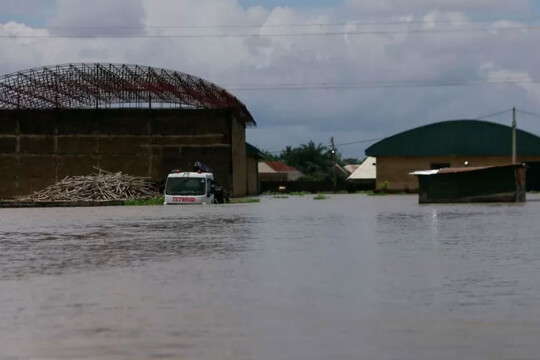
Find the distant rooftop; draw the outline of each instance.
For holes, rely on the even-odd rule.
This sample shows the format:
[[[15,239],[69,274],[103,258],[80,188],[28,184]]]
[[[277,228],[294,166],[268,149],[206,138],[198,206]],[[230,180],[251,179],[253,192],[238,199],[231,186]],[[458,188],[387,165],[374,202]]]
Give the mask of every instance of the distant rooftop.
[[[376,179],[376,158],[372,157],[367,157],[364,161],[346,180],[367,180]]]
[[[450,155],[459,156],[511,156],[511,149],[512,127],[486,121],[472,120],[452,120],[421,126],[392,136],[375,143],[366,150],[366,155],[375,157],[384,156],[446,156]],[[540,155],[540,137],[524,131],[517,128],[517,155],[533,156]]]
[[[258,171],[260,175],[265,176],[269,176],[273,177],[277,176],[281,174],[285,176],[286,180],[292,181],[296,180],[303,175],[299,170],[282,162],[276,161],[270,161],[262,162],[262,161],[258,163]]]
[[[264,163],[268,166],[273,170],[277,172],[287,172],[298,171],[297,169],[282,162],[276,161],[268,161]]]

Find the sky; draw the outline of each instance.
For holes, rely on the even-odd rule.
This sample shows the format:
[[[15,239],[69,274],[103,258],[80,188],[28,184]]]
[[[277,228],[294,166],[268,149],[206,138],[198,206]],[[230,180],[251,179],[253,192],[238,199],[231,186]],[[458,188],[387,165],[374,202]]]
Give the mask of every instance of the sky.
[[[79,62],[108,62],[138,64],[170,69],[198,76],[226,88],[245,104],[256,120],[257,127],[247,129],[247,141],[264,151],[278,152],[287,146],[298,146],[309,141],[329,146],[331,137],[344,157],[364,158],[364,149],[375,141],[418,126],[445,120],[478,118],[510,125],[512,106],[527,113],[518,112],[518,128],[540,135],[540,118],[531,114],[540,114],[540,46],[540,0],[343,0],[339,1],[305,0],[92,0],[0,0],[0,75],[46,65]]]

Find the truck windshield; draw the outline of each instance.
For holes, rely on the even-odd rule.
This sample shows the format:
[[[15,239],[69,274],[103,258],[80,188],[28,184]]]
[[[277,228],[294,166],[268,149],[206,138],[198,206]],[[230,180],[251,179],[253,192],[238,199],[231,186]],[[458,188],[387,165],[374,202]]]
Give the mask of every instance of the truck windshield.
[[[206,180],[203,178],[168,178],[165,191],[167,195],[204,195],[206,192]]]

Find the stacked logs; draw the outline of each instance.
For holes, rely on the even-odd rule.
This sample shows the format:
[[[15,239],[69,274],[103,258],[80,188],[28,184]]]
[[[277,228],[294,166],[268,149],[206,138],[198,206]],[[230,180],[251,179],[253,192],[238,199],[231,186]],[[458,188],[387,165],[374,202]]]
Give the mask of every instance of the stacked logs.
[[[94,168],[100,172],[85,176],[68,176],[59,182],[44,189],[27,196],[19,197],[18,201],[105,201],[135,199],[145,199],[158,196],[159,194],[157,187],[153,185],[143,178],[133,177],[120,172],[114,173],[108,172],[101,169]]]

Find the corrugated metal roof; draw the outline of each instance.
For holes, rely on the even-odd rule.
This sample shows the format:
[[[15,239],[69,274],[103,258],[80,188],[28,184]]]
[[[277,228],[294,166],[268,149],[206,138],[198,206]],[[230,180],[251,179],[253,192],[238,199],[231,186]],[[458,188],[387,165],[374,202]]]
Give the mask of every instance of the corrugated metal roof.
[[[451,155],[460,156],[511,156],[511,137],[512,132],[511,127],[490,122],[475,120],[451,120],[432,124],[420,127],[400,133],[382,140],[371,146],[365,151],[368,156],[447,156]],[[517,134],[517,155],[540,156],[540,137],[518,129]]]
[[[346,180],[353,180],[376,179],[376,158],[372,157],[367,157],[364,161]]]
[[[295,168],[278,161],[268,161],[266,162],[259,162],[258,165],[259,174],[263,175],[276,174],[281,174],[286,175],[286,180],[291,181],[295,181],[300,177],[304,175]]]
[[[422,176],[442,174],[462,173],[494,168],[499,168],[512,167],[517,168],[526,167],[526,164],[504,164],[500,165],[487,166],[471,167],[462,167],[448,168],[429,170],[422,170],[411,172],[410,175]]]
[[[287,165],[287,164],[277,161],[270,161],[265,163],[274,170],[278,172],[288,172],[299,171],[293,167]]]
[[[276,173],[276,171],[269,166],[264,162],[259,162],[258,165],[258,171],[260,174],[265,173]]]
[[[351,174],[362,164],[348,164],[350,165],[345,165],[344,167],[346,171],[347,171]]]

